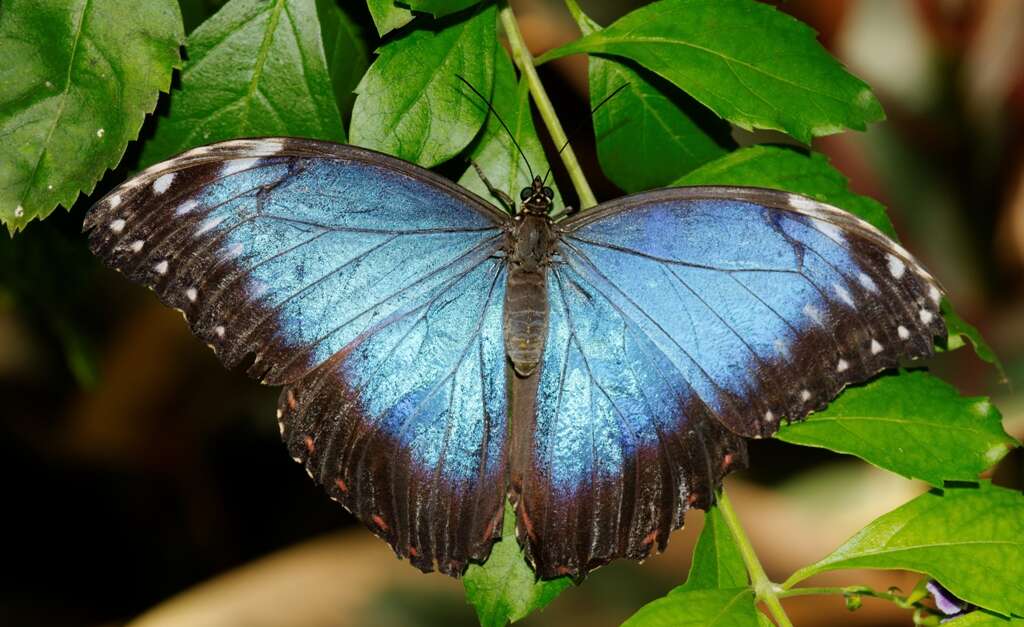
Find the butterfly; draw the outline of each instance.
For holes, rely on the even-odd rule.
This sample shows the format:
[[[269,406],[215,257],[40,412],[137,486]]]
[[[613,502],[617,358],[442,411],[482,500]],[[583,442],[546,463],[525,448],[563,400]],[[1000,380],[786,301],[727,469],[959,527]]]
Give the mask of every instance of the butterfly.
[[[105,195],[87,214],[84,225],[94,254],[184,313],[195,334],[210,345],[227,367],[246,366],[250,376],[282,388],[276,416],[288,451],[329,494],[415,567],[459,576],[471,562],[483,562],[500,536],[506,498],[515,506],[517,539],[539,577],[582,576],[618,557],[641,559],[665,546],[689,508],[708,508],[725,474],[747,465],[745,439],[771,436],[783,420],[798,420],[823,407],[842,390],[906,359],[928,356],[946,331],[939,307],[943,294],[937,283],[907,251],[860,218],[807,197],[768,189],[717,186],[669,188],[629,195],[557,221],[550,218],[553,194],[538,177],[523,192],[515,215],[423,168],[370,150],[303,138],[238,139],[199,147],[145,170]]]

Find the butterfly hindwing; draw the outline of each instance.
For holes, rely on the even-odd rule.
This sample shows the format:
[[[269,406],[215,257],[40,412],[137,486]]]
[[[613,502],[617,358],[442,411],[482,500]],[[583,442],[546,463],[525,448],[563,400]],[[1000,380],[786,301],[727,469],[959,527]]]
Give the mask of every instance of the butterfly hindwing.
[[[183,311],[197,335],[209,343],[227,366],[248,365],[250,374],[270,384],[286,384],[279,407],[282,433],[292,453],[329,492],[418,567],[460,573],[469,558],[481,559],[498,534],[504,497],[505,382],[500,309],[505,287],[504,260],[499,257],[507,218],[474,195],[421,168],[368,150],[309,140],[270,138],[226,142],[198,148],[148,169],[106,195],[85,218],[92,250],[110,265],[155,290],[164,302]]]
[[[933,279],[900,247],[871,226],[838,209],[799,196],[759,189],[711,187],[670,189],[634,195],[601,206],[561,223],[561,240],[549,270],[550,330],[540,373],[532,461],[523,478],[519,514],[533,560],[542,575],[581,574],[616,557],[642,558],[654,546],[661,548],[689,505],[706,506],[725,473],[743,465],[746,459],[741,436],[764,437],[776,432],[781,419],[798,420],[826,404],[846,385],[858,382],[905,359],[930,355],[934,337],[946,334],[939,310],[941,292]]]

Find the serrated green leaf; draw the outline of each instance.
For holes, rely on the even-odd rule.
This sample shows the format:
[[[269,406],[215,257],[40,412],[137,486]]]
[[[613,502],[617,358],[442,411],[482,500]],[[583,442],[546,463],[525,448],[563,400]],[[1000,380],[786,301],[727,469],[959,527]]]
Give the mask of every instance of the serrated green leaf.
[[[848,188],[848,179],[840,172],[831,166],[825,156],[818,153],[806,153],[791,147],[767,145],[755,145],[738,150],[712,162],[676,180],[672,185],[739,185],[765,187],[799,193],[846,210],[874,225],[887,235],[895,239],[895,231],[882,205],[873,199],[850,192]]]
[[[689,574],[685,583],[672,590],[669,594],[678,594],[694,590],[739,588],[748,584],[746,568],[738,547],[717,506],[708,509],[704,519],[704,527],[695,547]]]
[[[959,316],[953,309],[947,300],[943,300],[941,308],[947,327],[948,339],[943,349],[948,350],[954,350],[962,347],[970,343],[979,358],[995,367],[1001,379],[1006,380],[1005,370],[1001,361],[991,347],[982,336],[979,330]]]
[[[659,77],[625,60],[591,56],[589,60],[589,89],[597,151],[602,170],[615,184],[628,193],[632,193],[663,186],[697,167],[722,156],[735,147],[728,124]],[[580,10],[574,2],[568,6],[584,36],[599,31],[601,27]]]
[[[410,22],[414,17],[412,13],[408,8],[396,5],[394,0],[367,0],[367,6],[379,34],[382,37],[394,30],[401,28]]]
[[[984,397],[964,397],[948,384],[924,371],[904,372],[894,375],[881,377],[863,386],[848,389],[823,411],[811,414],[806,421],[781,426],[775,437],[787,442],[852,454],[880,467],[910,478],[920,479],[941,488],[944,481],[975,481],[979,473],[993,466],[1020,443],[1004,432],[1000,412]]]
[[[761,128],[781,130],[806,143],[814,136],[828,135],[848,129],[864,129],[867,123],[882,120],[885,114],[866,83],[851,75],[817,42],[813,29],[768,5],[748,0],[661,0],[635,10],[603,30],[588,35],[542,56],[541,61],[581,52],[606,54],[629,58],[675,84],[718,115],[745,129]]]
[[[147,113],[154,109],[160,92],[169,90],[173,68],[180,64],[179,48],[185,37],[181,14],[175,0],[5,0],[0,8],[0,150],[0,223],[5,223],[12,233],[24,228],[29,221],[49,215],[58,204],[71,208],[80,192],[90,193],[105,171],[118,165],[129,142],[136,138]]]
[[[732,588],[730,589],[693,590],[671,594],[648,603],[623,623],[623,627],[759,627],[761,623],[756,610],[753,590],[749,588]]]
[[[429,29],[414,30],[384,46],[359,85],[351,125],[351,143],[391,154],[426,167],[432,167],[453,157],[470,143],[483,123],[487,112],[486,105],[468,91],[458,78],[462,77],[484,95],[492,91],[496,38],[496,8],[492,6],[482,7],[468,15],[460,14],[457,20],[439,20]]]
[[[522,80],[517,85],[514,67],[503,47],[497,46],[496,51],[495,72],[492,102],[492,107],[506,124],[536,173],[543,176],[548,168],[547,160],[533,123],[530,105],[528,84]],[[494,113],[488,113],[483,129],[468,153],[469,158],[481,168],[492,185],[509,195],[514,202],[518,199],[520,190],[531,185],[532,176],[505,128],[500,123]],[[492,197],[475,169],[470,166],[459,180],[459,184],[487,199],[503,210],[507,210],[498,199]],[[555,193],[553,201],[555,207],[561,207],[561,199],[554,181],[549,182]]]
[[[354,91],[369,65],[369,55],[358,26],[333,0],[316,0],[327,66],[333,87],[338,109],[343,119],[349,115],[356,96]]]
[[[414,11],[429,13],[437,17],[441,17],[446,15],[464,10],[474,5],[478,4],[483,0],[398,0],[401,4],[406,5]]]
[[[839,569],[859,568],[908,570],[926,574],[935,579],[958,598],[1000,614],[1024,616],[1024,510],[1024,494],[984,483],[978,488],[947,488],[943,491],[933,490],[874,520],[826,558],[797,572],[783,585],[788,586],[820,572]]]
[[[506,502],[503,524],[502,539],[493,545],[489,559],[482,565],[471,564],[463,578],[467,601],[475,608],[481,627],[502,627],[523,618],[533,611],[542,609],[571,584],[571,579],[567,577],[550,580],[537,580],[534,572],[526,562],[523,552],[516,539],[514,507]]]
[[[294,136],[336,141],[346,141],[326,60],[315,0],[232,0],[191,34],[186,43],[188,59],[181,76],[181,88],[172,93],[169,114],[159,121],[154,137],[145,145],[141,162],[146,165],[162,160],[189,148],[235,137],[273,136]]]

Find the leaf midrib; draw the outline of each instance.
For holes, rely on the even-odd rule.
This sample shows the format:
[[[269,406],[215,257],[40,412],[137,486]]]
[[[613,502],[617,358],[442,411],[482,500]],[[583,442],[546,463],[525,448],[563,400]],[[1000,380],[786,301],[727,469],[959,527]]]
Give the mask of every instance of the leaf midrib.
[[[82,33],[85,27],[85,15],[89,7],[91,0],[83,0],[82,8],[79,14],[78,28],[76,30],[68,65],[64,88],[59,97],[60,101],[58,108],[51,125],[46,135],[46,139],[42,142],[40,150],[31,174],[27,180],[24,188],[27,192],[34,184],[44,155],[61,118],[62,118],[67,101],[72,79],[72,74]],[[25,197],[19,195],[19,207],[25,201]],[[26,208],[24,217],[28,217],[29,212]]]

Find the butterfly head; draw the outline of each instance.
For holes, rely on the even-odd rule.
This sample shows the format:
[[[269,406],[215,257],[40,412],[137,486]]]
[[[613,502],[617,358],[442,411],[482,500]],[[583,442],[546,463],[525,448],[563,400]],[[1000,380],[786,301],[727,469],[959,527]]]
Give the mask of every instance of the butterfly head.
[[[549,187],[545,186],[544,182],[539,176],[535,176],[530,187],[526,187],[521,190],[520,197],[523,202],[523,212],[528,214],[543,215],[547,215],[551,207],[554,194],[553,190]]]

